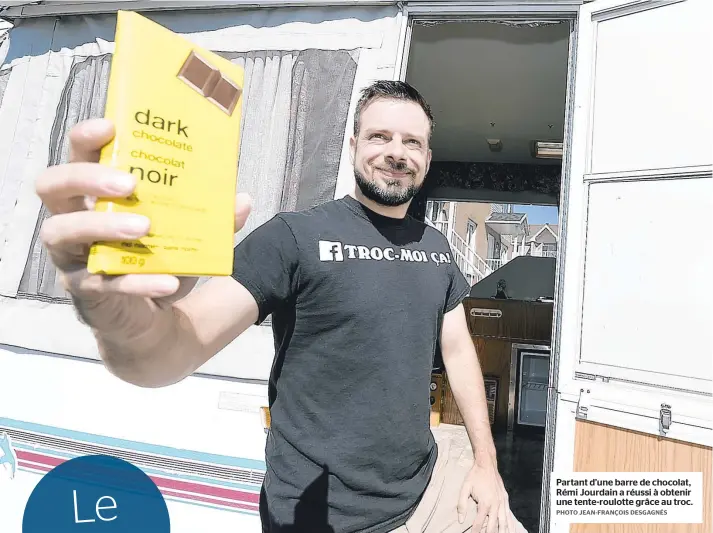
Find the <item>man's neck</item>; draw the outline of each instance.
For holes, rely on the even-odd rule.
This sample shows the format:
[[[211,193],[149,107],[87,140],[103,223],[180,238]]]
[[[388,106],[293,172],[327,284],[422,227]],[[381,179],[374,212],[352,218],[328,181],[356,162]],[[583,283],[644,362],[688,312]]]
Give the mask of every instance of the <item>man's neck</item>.
[[[410,201],[402,205],[396,206],[387,206],[378,203],[368,198],[356,187],[354,191],[350,195],[362,204],[371,210],[383,216],[398,219],[402,219],[406,217],[410,203]]]

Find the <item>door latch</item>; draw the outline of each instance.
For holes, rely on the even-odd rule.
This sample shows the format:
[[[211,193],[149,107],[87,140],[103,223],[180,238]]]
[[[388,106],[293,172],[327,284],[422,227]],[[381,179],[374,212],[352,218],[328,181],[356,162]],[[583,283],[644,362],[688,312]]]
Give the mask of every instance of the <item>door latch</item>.
[[[672,421],[672,415],[671,406],[662,402],[661,406],[659,420],[659,434],[664,437],[670,428]]]
[[[575,416],[578,419],[586,420],[588,418],[588,414],[590,405],[590,389],[585,389],[581,388],[580,391],[579,399],[577,404]]]

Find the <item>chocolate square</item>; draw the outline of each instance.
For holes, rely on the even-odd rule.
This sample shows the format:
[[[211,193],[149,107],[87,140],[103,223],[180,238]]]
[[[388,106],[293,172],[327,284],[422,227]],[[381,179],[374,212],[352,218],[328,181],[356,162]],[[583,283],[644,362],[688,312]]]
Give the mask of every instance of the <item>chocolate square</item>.
[[[179,78],[186,82],[205,96],[211,92],[220,77],[220,73],[192,51],[187,58],[178,74]]]
[[[229,115],[232,114],[241,94],[241,90],[237,87],[229,80],[221,76],[212,91],[208,97],[212,101]]]
[[[229,115],[233,113],[242,92],[240,88],[223,76],[220,71],[211,66],[192,50],[178,73],[178,77]]]

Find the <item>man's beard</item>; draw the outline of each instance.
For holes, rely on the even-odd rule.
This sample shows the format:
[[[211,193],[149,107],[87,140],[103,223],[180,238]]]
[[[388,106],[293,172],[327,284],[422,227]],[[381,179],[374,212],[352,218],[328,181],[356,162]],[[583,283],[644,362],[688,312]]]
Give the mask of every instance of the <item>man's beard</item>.
[[[402,205],[410,201],[421,189],[421,185],[417,185],[413,175],[411,173],[409,187],[403,188],[386,190],[382,188],[374,181],[369,181],[355,168],[354,170],[355,180],[363,195],[367,198],[381,205],[386,206],[393,207]],[[386,180],[387,185],[392,186],[401,186],[402,180]],[[403,171],[405,168],[395,168],[392,164],[391,168],[395,171]]]

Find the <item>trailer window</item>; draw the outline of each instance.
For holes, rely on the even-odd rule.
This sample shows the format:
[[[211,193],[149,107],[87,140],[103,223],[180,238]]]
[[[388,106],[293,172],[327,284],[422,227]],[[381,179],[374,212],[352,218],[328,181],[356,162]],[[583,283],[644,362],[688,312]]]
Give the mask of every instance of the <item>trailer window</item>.
[[[309,49],[300,51],[259,51],[243,53],[222,53],[226,58],[245,67],[244,103],[238,191],[250,193],[253,203],[253,210],[246,225],[236,238],[240,240],[279,211],[289,211],[310,207],[333,198],[335,190],[356,66],[356,53],[351,51]],[[112,54],[89,57],[76,57],[61,96],[51,134],[48,165],[62,164],[68,160],[68,133],[78,122],[103,115]],[[48,214],[44,206],[40,211],[17,297],[61,303],[70,302],[38,237],[40,228]]]

